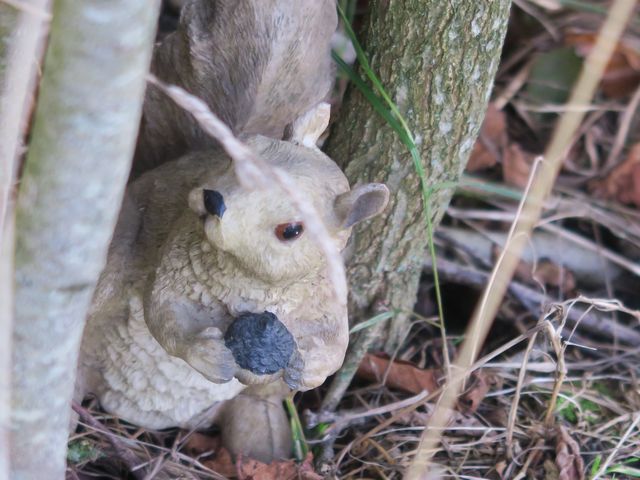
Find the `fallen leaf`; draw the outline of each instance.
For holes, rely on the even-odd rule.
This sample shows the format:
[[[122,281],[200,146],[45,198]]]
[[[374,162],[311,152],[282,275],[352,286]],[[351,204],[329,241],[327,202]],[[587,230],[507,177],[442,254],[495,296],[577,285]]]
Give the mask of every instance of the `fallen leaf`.
[[[601,88],[604,94],[612,98],[619,98],[631,94],[640,84],[640,49],[629,39],[623,39],[617,45],[604,72],[601,82]],[[595,32],[568,31],[565,35],[565,44],[574,47],[577,54],[582,57],[586,57],[592,49],[599,35]]]
[[[467,388],[464,393],[460,396],[459,401],[460,410],[466,414],[471,414],[476,412],[480,404],[489,391],[492,385],[492,381],[486,373],[480,370],[481,371],[474,372]]]
[[[497,109],[492,102],[487,109],[478,139],[475,144],[466,167],[467,172],[474,172],[494,166],[501,159],[502,151],[506,146],[508,141],[506,129],[506,117],[504,112]]]
[[[504,473],[507,467],[507,462],[503,460],[501,460],[494,467],[501,480],[505,479],[504,478]]]
[[[195,432],[189,436],[182,449],[186,454],[192,457],[196,457],[207,452],[214,452],[221,447],[221,441],[219,436],[206,435],[206,434]]]
[[[567,294],[573,292],[576,287],[575,278],[572,272],[547,259],[542,259],[537,263],[535,271],[533,273],[533,278],[547,287],[559,288],[563,293]]]
[[[234,465],[232,457],[229,451],[224,448],[220,448],[216,453],[214,458],[201,462],[204,466],[226,477],[232,478],[236,476],[236,468]]]
[[[546,459],[543,464],[543,466],[545,473],[544,480],[559,480],[560,473],[557,465],[550,459]]]
[[[591,186],[593,193],[599,197],[611,200],[614,199],[625,204],[632,204],[640,208],[640,143],[636,143],[630,150],[626,158],[616,167],[602,180],[592,182]]]
[[[323,477],[313,471],[313,456],[310,451],[304,461],[299,465],[293,460],[277,461],[267,464],[245,457],[239,456],[237,463],[237,475],[240,480],[322,480]]]
[[[575,52],[573,48],[563,47],[537,54],[534,59],[525,89],[527,99],[535,105],[559,105],[565,103],[582,67],[582,60]],[[548,117],[548,113],[541,115]]]
[[[417,394],[423,391],[432,392],[438,388],[437,377],[436,371],[432,369],[422,369],[410,363],[397,360],[392,361],[379,355],[367,354],[361,363],[356,374],[361,378],[368,380],[381,382],[386,379],[386,385],[392,388],[396,388],[410,393]]]
[[[535,157],[535,155],[524,151],[518,144],[512,143],[505,149],[503,157],[502,168],[503,177],[506,183],[523,189],[527,185],[530,173]]]
[[[520,260],[514,273],[514,279],[523,283],[535,286],[543,285],[548,288],[557,288],[563,293],[567,295],[574,292],[576,287],[575,277],[572,271],[546,258],[542,258],[534,265],[524,260]],[[495,245],[492,249],[492,257],[495,262],[501,253],[501,248]]]
[[[559,470],[558,480],[584,480],[584,463],[580,453],[580,449],[578,444],[570,435],[562,425],[559,425],[556,430],[556,465]]]
[[[183,448],[184,452],[191,457],[196,458],[206,467],[226,477],[236,477],[237,471],[230,452],[221,446],[221,440],[219,436],[211,436],[196,432],[191,435]]]

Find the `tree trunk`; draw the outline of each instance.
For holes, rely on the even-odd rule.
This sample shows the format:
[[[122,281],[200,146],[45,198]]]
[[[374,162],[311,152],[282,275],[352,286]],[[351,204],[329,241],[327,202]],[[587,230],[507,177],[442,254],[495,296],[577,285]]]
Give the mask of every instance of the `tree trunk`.
[[[481,125],[499,60],[508,18],[510,0],[481,1],[469,0],[371,0],[369,19],[365,29],[363,44],[372,67],[405,118],[416,140],[430,187],[445,182],[457,181],[463,170]],[[409,313],[413,310],[427,242],[427,238],[419,180],[409,153],[396,134],[372,108],[365,98],[352,87],[348,94],[328,145],[328,154],[343,166],[351,182],[385,182],[393,193],[387,214],[372,220],[372,224],[358,227],[352,238],[348,263],[350,290],[350,311],[353,318],[363,319],[378,303],[403,312],[394,318],[388,330],[386,348],[391,351],[401,340],[408,328]],[[435,191],[430,206],[434,223],[440,219],[451,196],[451,189]]]
[[[37,75],[41,68],[42,55],[48,28],[50,0],[28,0],[23,3],[24,11],[18,10],[16,6],[0,3],[0,232],[2,232],[11,201],[20,154],[23,149],[29,115],[33,101]]]
[[[77,357],[85,317],[96,282],[103,266],[120,205],[132,157],[159,6],[157,1],[137,0],[56,0],[32,136],[16,208],[15,307],[13,350],[11,433],[11,479],[64,479],[66,446]]]
[[[0,313],[0,480],[9,480],[9,422],[11,353],[12,299],[13,292],[12,288],[11,273],[13,264],[10,259],[11,251],[4,248],[6,235],[12,235],[12,231],[2,228],[5,197],[4,193],[7,171],[10,167],[7,159],[0,155]],[[7,60],[9,47],[15,23],[16,14],[10,6],[0,3],[0,102],[2,102]]]

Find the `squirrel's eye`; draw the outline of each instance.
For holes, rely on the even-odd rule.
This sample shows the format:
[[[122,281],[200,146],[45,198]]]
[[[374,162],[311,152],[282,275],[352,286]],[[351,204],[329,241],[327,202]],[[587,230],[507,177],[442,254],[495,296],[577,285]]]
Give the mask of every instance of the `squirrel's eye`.
[[[295,239],[301,236],[304,231],[304,227],[303,223],[299,222],[293,223],[287,223],[278,225],[275,229],[275,234],[278,239],[284,242],[290,241]]]

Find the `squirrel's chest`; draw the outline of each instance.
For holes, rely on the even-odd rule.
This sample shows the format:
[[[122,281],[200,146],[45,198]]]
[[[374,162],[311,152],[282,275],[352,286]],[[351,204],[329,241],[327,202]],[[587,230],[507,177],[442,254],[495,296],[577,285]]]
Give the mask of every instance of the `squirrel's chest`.
[[[274,286],[268,285],[256,278],[252,278],[230,264],[225,262],[216,262],[212,259],[205,258],[201,249],[194,246],[187,251],[181,249],[173,250],[157,273],[154,289],[168,289],[209,311],[234,318],[246,312],[260,313],[268,310],[275,314],[286,324],[286,317],[300,310],[313,287],[313,283],[305,282],[295,283],[289,286]]]
[[[103,332],[104,338],[101,363],[102,381],[96,390],[105,409],[135,423],[151,428],[164,428],[174,426],[189,426],[196,422],[201,414],[214,404],[234,397],[246,387],[234,379],[224,384],[213,384],[179,358],[168,355],[150,333],[144,320],[143,304],[140,297],[133,295],[130,299],[128,321]]]

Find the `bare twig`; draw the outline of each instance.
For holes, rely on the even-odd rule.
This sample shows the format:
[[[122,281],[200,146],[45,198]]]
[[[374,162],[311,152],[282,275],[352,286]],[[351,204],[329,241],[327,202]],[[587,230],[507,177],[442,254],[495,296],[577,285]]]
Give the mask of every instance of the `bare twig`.
[[[117,456],[122,460],[131,474],[138,480],[146,479],[145,472],[137,468],[141,461],[127,446],[120,436],[114,434],[106,427],[91,415],[91,413],[76,402],[72,402],[72,408],[79,416],[82,422],[92,429],[104,434],[115,451]]]
[[[623,149],[632,123],[632,120],[640,103],[640,84],[634,93],[621,118],[618,130],[616,134],[613,146],[605,163],[604,168],[605,171],[612,169],[615,165],[619,156]]]
[[[476,353],[487,334],[518,263],[521,254],[533,228],[540,217],[544,202],[552,188],[563,159],[584,115],[580,110],[589,103],[599,83],[610,57],[635,6],[635,0],[618,0],[613,3],[594,47],[587,59],[568,103],[568,108],[562,116],[545,155],[545,160],[539,173],[533,177],[521,214],[514,224],[502,256],[498,262],[491,280],[485,291],[470,325],[465,342],[454,365],[454,374],[444,391],[424,433],[412,463],[407,471],[405,478],[409,480],[418,480],[428,473],[430,460],[437,450],[443,429],[449,421],[451,408],[456,399]]]
[[[565,309],[566,318],[575,324],[579,322],[581,328],[599,335],[607,339],[614,339],[618,336],[620,342],[630,345],[640,345],[640,331],[619,323],[615,323],[609,318],[594,311],[589,311],[575,304],[582,303],[593,306],[597,310],[601,312],[619,311],[638,318],[639,312],[627,308],[619,302],[614,300],[590,299],[580,295],[575,299],[569,300],[561,304]],[[438,261],[438,270],[444,279],[479,288],[485,286],[490,274],[473,268],[456,264],[441,257]],[[510,281],[508,288],[509,293],[536,316],[540,314],[545,305],[550,305],[545,295],[518,282]],[[424,271],[430,271],[427,267]]]
[[[25,6],[30,7],[16,15],[16,26],[14,30],[14,40],[10,42],[10,48],[6,71],[6,78],[0,78],[0,168],[0,232],[2,232],[8,209],[9,202],[17,169],[17,163],[27,126],[27,122],[34,98],[34,89],[48,30],[50,0],[36,0]],[[21,35],[15,35],[19,30]]]
[[[566,376],[565,355],[566,344],[562,344],[562,337],[560,332],[561,326],[558,330],[554,329],[552,324],[547,320],[545,320],[546,331],[556,356],[556,376],[551,396],[549,400],[545,416],[544,423],[547,429],[551,427],[556,409],[557,400],[563,383]]]
[[[426,399],[431,393],[424,391],[416,395],[405,399],[375,408],[369,408],[361,410],[336,413],[325,411],[315,414],[307,411],[306,420],[306,424],[308,428],[312,428],[321,423],[326,423],[330,422],[334,424],[329,429],[332,433],[339,432],[345,428],[351,423],[371,416],[380,415],[396,411],[412,405]]]
[[[522,389],[527,371],[529,357],[537,339],[537,332],[530,337],[526,350],[524,353],[522,364],[519,370],[517,383],[514,396],[509,413],[507,425],[506,443],[507,445],[507,454],[508,458],[513,458],[513,436],[519,403]]]
[[[15,6],[11,4],[0,5],[0,38],[0,43],[8,44],[7,58],[0,58],[0,333],[0,480],[9,479],[9,431],[11,390],[11,368],[12,336],[14,309],[13,295],[14,291],[13,281],[14,227],[13,189],[21,147],[32,102],[36,78],[48,28],[47,19],[35,14],[32,10],[47,12],[49,7],[49,0],[34,0],[29,5],[30,9],[22,11],[11,11]]]
[[[600,476],[604,474],[615,457],[617,453],[622,447],[622,446],[627,440],[633,431],[637,426],[640,422],[640,413],[637,413],[634,419],[623,435],[620,439],[616,446],[607,457],[598,470],[592,477],[592,480],[597,480]]]
[[[43,8],[39,5],[35,5],[32,3],[28,3],[23,0],[0,0],[0,3],[3,3],[15,9],[30,14],[28,15],[38,16],[43,20],[47,21],[51,19],[51,14],[48,9]]]

